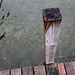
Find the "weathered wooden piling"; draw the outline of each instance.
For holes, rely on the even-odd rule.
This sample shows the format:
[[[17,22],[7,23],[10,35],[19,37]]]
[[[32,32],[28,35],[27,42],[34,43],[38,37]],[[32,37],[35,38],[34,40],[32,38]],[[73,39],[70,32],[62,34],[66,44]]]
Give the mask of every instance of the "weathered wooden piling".
[[[62,16],[61,16],[59,8],[46,8],[48,9],[44,9],[42,13],[43,15],[44,26],[44,30],[45,34],[44,32],[45,38],[45,54],[46,60],[46,64],[49,64],[54,63],[54,59],[57,45],[57,43],[60,31],[61,26]]]
[[[57,45],[57,41],[59,36],[61,26],[62,16],[61,16],[59,8],[47,8],[49,9],[44,9],[43,12],[43,19],[44,23],[45,35],[45,46],[46,58],[46,62],[42,62],[43,65],[41,66],[33,66],[20,68],[16,69],[4,70],[0,71],[0,75],[75,75],[75,62],[60,63],[54,63],[54,58],[56,50]]]

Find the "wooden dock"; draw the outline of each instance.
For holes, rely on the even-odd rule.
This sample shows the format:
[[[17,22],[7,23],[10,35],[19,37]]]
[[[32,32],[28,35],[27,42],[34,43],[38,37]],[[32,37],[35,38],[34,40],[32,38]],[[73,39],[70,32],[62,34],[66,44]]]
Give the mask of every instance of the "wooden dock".
[[[57,65],[53,67],[52,65],[48,65],[49,67],[48,72],[44,65],[40,66],[36,66],[32,67],[34,66],[20,68],[16,69],[4,70],[0,71],[0,75],[75,75],[75,62],[69,62],[65,63],[58,63],[54,65]]]
[[[5,70],[0,71],[0,75],[75,75],[75,62],[60,63],[54,63],[54,59],[57,45],[57,43],[60,31],[62,18],[59,8],[47,8],[49,9],[44,9],[43,12],[43,16],[44,26],[44,30],[45,38],[44,36],[45,40],[45,63],[44,61],[42,66],[32,66],[15,69]]]

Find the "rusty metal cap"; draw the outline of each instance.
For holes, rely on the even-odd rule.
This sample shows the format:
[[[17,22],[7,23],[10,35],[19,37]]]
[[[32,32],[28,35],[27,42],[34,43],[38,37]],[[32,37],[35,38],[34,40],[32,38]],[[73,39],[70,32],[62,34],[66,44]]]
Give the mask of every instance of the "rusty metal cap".
[[[58,8],[46,8],[48,9],[43,9],[43,13],[42,11],[44,18],[44,20],[47,21],[57,20],[61,20],[62,18],[62,14],[61,16],[60,9]]]

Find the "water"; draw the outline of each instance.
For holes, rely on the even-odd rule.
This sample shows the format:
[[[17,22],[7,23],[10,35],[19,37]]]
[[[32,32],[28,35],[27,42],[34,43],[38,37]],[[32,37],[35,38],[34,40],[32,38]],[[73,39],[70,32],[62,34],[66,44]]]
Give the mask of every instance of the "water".
[[[42,10],[46,8],[59,7],[61,11],[63,18],[61,29],[61,30],[58,43],[57,50],[55,58],[55,62],[61,62],[74,61],[75,59],[75,26],[75,1],[73,0],[53,0],[55,1],[51,0],[4,0],[1,5],[0,12],[0,22],[4,21],[2,22],[4,23],[0,25],[0,36],[2,36],[4,32],[6,32],[5,36],[0,40],[0,69],[5,69],[16,68],[28,66],[34,66],[41,65],[43,60],[45,60],[44,51],[44,40],[43,27]],[[2,21],[2,16],[5,15],[4,19]],[[8,11],[10,13],[8,17],[7,16]]]

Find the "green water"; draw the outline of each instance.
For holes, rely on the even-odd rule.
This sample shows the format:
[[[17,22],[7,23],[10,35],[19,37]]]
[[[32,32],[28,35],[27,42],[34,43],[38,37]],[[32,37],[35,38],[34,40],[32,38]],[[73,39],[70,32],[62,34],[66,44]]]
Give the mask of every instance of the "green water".
[[[44,40],[43,27],[42,10],[46,8],[48,8],[59,7],[62,15],[63,17],[62,25],[59,39],[57,49],[55,58],[55,62],[61,62],[74,61],[75,59],[75,1],[73,0],[4,0],[1,5],[0,12],[0,22],[4,21],[2,22],[4,23],[0,25],[0,36],[2,36],[4,32],[6,32],[5,36],[0,40],[0,69],[18,68],[21,67],[30,66],[34,66],[41,65],[43,60],[45,60],[44,51]],[[9,16],[7,18],[7,13],[10,12]],[[2,16],[5,15],[4,19],[2,21]]]

